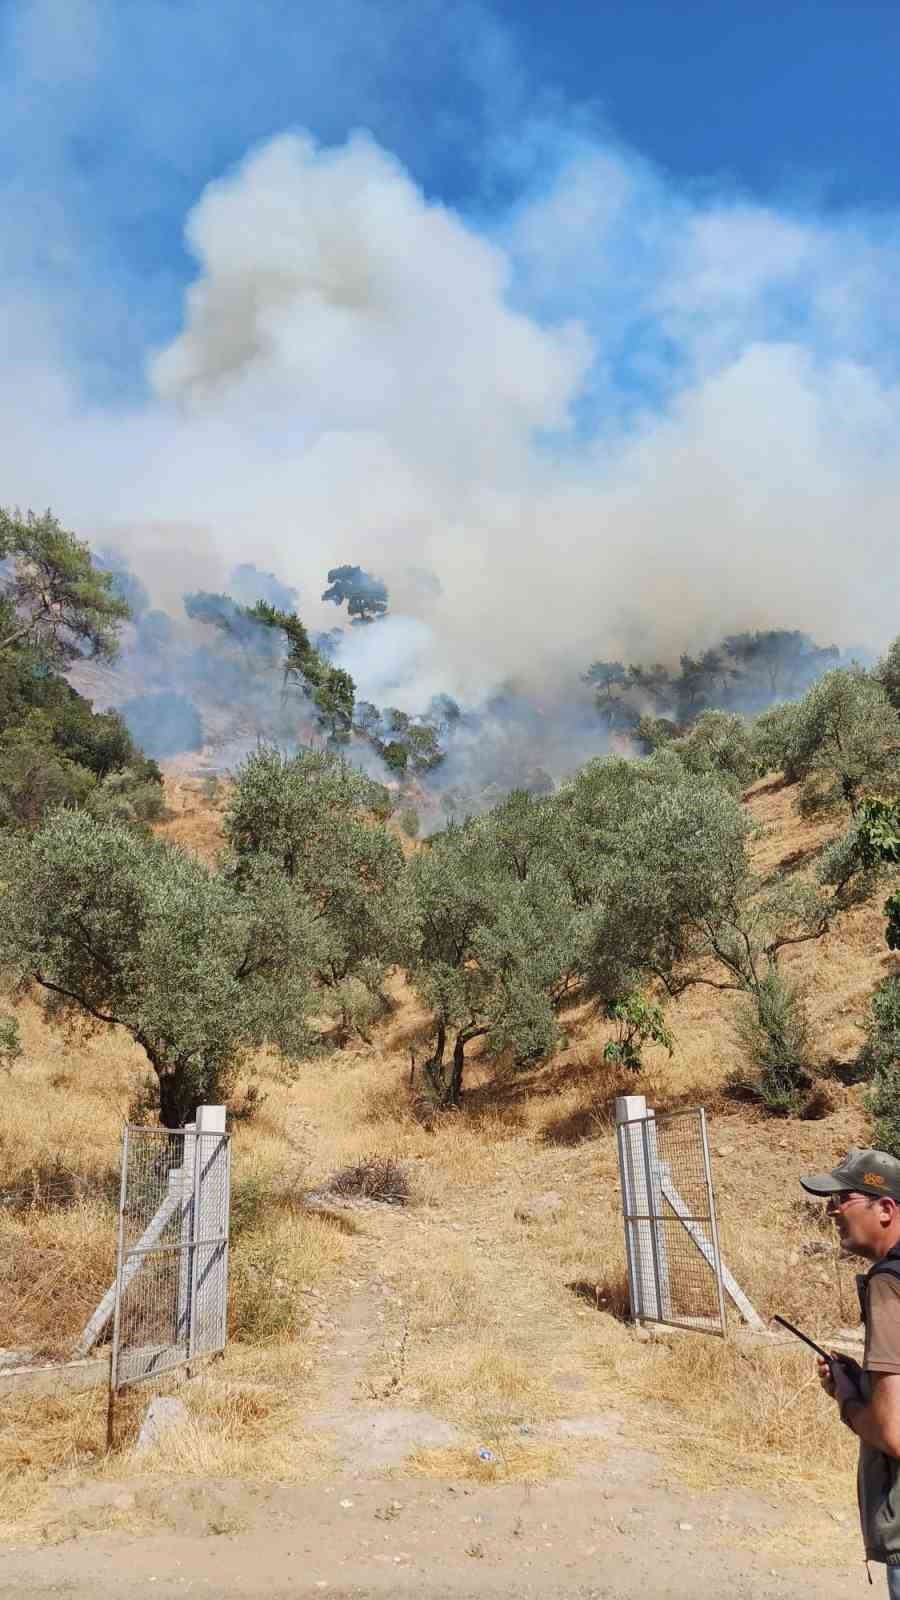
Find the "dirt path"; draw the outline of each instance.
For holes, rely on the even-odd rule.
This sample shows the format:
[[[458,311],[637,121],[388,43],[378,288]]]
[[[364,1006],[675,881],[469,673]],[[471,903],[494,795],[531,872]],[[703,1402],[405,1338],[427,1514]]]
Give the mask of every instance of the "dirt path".
[[[524,1350],[558,1339],[557,1381],[567,1394],[564,1414],[527,1430],[529,1439],[562,1448],[568,1475],[480,1484],[465,1474],[432,1477],[411,1469],[415,1450],[443,1451],[463,1464],[478,1451],[473,1434],[420,1405],[404,1374],[411,1327],[399,1269],[403,1250],[434,1252],[464,1228],[480,1273],[507,1270],[496,1240],[479,1239],[477,1215],[461,1223],[452,1212],[424,1217],[365,1213],[345,1294],[321,1311],[317,1333],[323,1344],[317,1402],[306,1422],[331,1451],[329,1468],[309,1484],[275,1485],[140,1477],[68,1491],[68,1517],[54,1545],[8,1551],[0,1560],[0,1600],[66,1594],[73,1600],[168,1600],[189,1595],[255,1600],[320,1596],[361,1600],[554,1600],[696,1600],[697,1595],[754,1600],[838,1600],[864,1581],[847,1510],[815,1513],[804,1528],[799,1507],[746,1493],[699,1495],[680,1487],[663,1458],[636,1441],[633,1422],[608,1409],[579,1411],[578,1374],[567,1357],[565,1322],[531,1285],[515,1283],[506,1308],[510,1340]],[[118,1505],[135,1531],[90,1533]],[[835,1533],[844,1556],[835,1563]]]
[[[193,1502],[195,1514],[218,1517],[219,1533],[196,1537],[157,1528],[152,1537],[107,1536],[34,1551],[12,1552],[0,1564],[0,1600],[65,1593],[75,1600],[169,1600],[186,1595],[228,1596],[228,1600],[276,1600],[280,1596],[416,1596],[418,1600],[501,1596],[508,1600],[549,1600],[554,1595],[609,1600],[695,1600],[700,1596],[760,1600],[837,1600],[865,1584],[861,1566],[818,1569],[810,1564],[816,1545],[811,1538],[807,1560],[786,1560],[777,1543],[783,1515],[778,1508],[743,1496],[710,1500],[672,1491],[659,1478],[655,1459],[613,1452],[601,1468],[593,1466],[565,1482],[507,1485],[434,1484],[378,1474],[248,1496],[246,1487],[226,1484],[155,1486],[157,1515],[167,1505],[175,1518],[174,1497]]]

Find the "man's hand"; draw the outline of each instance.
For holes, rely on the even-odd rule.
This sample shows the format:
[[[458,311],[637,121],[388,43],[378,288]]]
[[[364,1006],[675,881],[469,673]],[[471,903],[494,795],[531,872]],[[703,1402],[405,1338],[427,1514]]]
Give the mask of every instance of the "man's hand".
[[[846,1401],[853,1401],[864,1403],[857,1375],[859,1371],[857,1364],[847,1365],[837,1357],[832,1364],[833,1382],[833,1393],[840,1406]]]
[[[821,1356],[817,1361],[818,1376],[823,1389],[830,1398],[838,1399],[836,1387],[832,1374],[832,1368]]]
[[[825,1392],[840,1405],[849,1400],[862,1402],[863,1398],[860,1389],[858,1378],[859,1369],[856,1363],[847,1365],[837,1356],[830,1364],[819,1357],[817,1364],[819,1380]]]

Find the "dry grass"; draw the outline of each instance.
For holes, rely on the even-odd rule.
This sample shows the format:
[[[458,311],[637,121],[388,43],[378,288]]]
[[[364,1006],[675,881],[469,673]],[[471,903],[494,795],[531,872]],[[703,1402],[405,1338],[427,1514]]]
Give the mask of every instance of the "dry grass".
[[[802,1479],[807,1487],[827,1492],[839,1474],[845,1484],[855,1462],[856,1448],[824,1394],[807,1358],[786,1351],[750,1349],[685,1333],[670,1349],[655,1346],[643,1355],[639,1373],[631,1380],[640,1399],[669,1408],[674,1415],[661,1415],[657,1426],[671,1448],[677,1449],[685,1480],[699,1488],[728,1487],[738,1479],[759,1488],[787,1487]]]
[[[472,1430],[487,1445],[508,1435],[510,1429],[547,1420],[561,1412],[560,1400],[544,1372],[534,1370],[532,1363],[494,1340],[468,1341],[459,1339],[450,1350],[421,1350],[411,1361],[408,1371],[409,1381],[427,1408]]]

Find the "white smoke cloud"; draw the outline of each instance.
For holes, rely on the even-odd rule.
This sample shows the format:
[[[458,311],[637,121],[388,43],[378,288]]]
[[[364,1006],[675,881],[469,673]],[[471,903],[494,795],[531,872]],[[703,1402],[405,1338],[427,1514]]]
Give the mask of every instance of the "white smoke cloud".
[[[688,200],[620,150],[578,142],[554,179],[488,228],[428,199],[396,159],[364,133],[328,149],[297,132],[271,140],[206,189],[188,215],[185,234],[198,266],[180,332],[149,360],[153,394],[144,402],[88,411],[46,325],[37,321],[0,398],[4,499],[53,507],[84,534],[130,542],[139,568],[167,596],[181,584],[175,558],[191,567],[185,586],[217,587],[234,562],[251,561],[301,589],[303,618],[314,628],[334,625],[334,610],[317,604],[328,566],[357,561],[392,584],[410,615],[349,633],[343,651],[364,696],[417,709],[437,688],[476,701],[510,675],[551,700],[596,655],[655,655],[704,645],[741,626],[802,626],[825,641],[878,643],[898,629],[892,594],[900,489],[896,228],[861,218],[840,226],[726,199]],[[411,568],[435,573],[441,590],[408,581]]]

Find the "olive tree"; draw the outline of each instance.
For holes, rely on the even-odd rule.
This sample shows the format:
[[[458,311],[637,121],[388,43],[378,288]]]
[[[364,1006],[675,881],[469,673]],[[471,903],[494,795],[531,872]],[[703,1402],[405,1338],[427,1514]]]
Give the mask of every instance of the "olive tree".
[[[709,710],[701,713],[687,734],[672,741],[669,747],[676,752],[689,770],[701,774],[717,774],[722,780],[740,788],[753,780],[758,770],[749,726],[743,717],[718,710]]]
[[[305,750],[289,758],[273,748],[261,748],[239,769],[223,825],[241,874],[261,856],[274,861],[283,875],[306,898],[317,932],[316,978],[336,998],[341,1012],[355,982],[379,996],[388,968],[407,953],[414,939],[415,917],[406,888],[402,848],[398,840],[372,813],[384,808],[385,790],[330,753]]]
[[[93,1028],[120,1027],[142,1048],[158,1080],[160,1117],[166,1127],[182,1126],[199,1102],[224,1095],[248,1051],[269,1042],[294,1061],[310,1051],[317,1037],[308,1020],[313,1006],[312,974],[318,957],[317,935],[309,906],[268,857],[260,857],[239,883],[228,870],[214,871],[174,846],[140,836],[118,822],[101,822],[82,812],[59,811],[31,836],[5,841],[0,860],[0,969],[20,989],[37,989],[49,1020]]]
[[[791,779],[804,781],[800,807],[808,812],[846,807],[854,816],[865,796],[900,777],[900,719],[878,680],[857,667],[828,671],[796,706],[781,708],[761,719],[756,727],[760,751],[768,751]]]
[[[885,655],[879,662],[873,674],[882,687],[891,705],[900,713],[900,636],[893,641]]]
[[[545,860],[523,875],[502,857],[489,815],[459,827],[452,825],[412,859],[408,868],[421,929],[420,943],[409,972],[415,988],[432,1012],[435,1048],[424,1067],[437,1100],[444,1106],[458,1106],[463,1095],[466,1047],[483,1037],[494,1054],[510,1047],[521,1060],[550,1050],[556,1034],[555,1006],[565,987],[571,961],[571,926],[574,906],[563,876]]]

